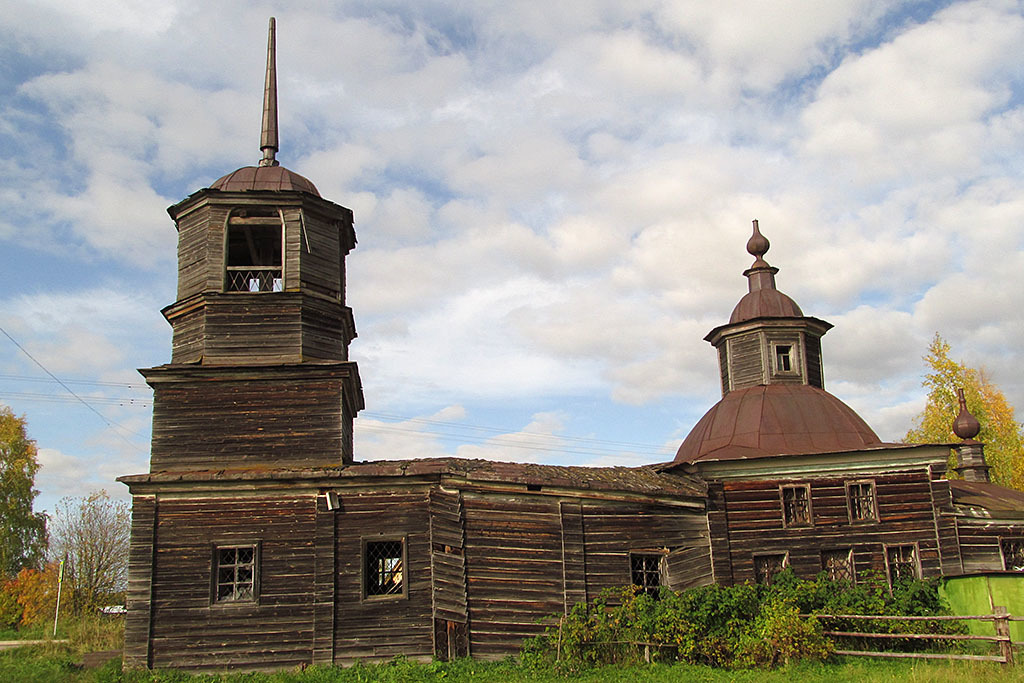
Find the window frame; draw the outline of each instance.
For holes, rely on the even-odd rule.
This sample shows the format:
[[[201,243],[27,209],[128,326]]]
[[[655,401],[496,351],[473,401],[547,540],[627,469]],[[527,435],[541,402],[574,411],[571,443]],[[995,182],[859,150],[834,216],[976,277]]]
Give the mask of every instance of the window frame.
[[[646,550],[641,549],[628,551],[628,564],[630,584],[641,591],[656,598],[660,592],[661,587],[667,585],[665,560],[667,553],[661,550]],[[657,563],[656,577],[658,581],[657,586],[651,586],[646,583],[637,583],[635,576],[634,558],[656,559]],[[641,570],[644,576],[656,574],[645,567]]]
[[[754,579],[755,584],[768,586],[772,585],[773,580],[776,575],[790,566],[790,553],[787,549],[786,551],[772,551],[756,552],[752,553],[752,559]],[[760,581],[760,574],[758,564],[759,559],[771,557],[773,558],[782,556],[782,560],[778,571],[768,576],[765,582]]]
[[[1024,572],[1024,562],[1021,569],[1012,568],[1007,566],[1007,557],[1006,548],[1007,544],[1015,544],[1019,546],[1019,550],[1023,561],[1024,559],[1024,538],[1011,536],[1006,537],[999,537],[999,547],[1003,570],[1009,572],[1020,573]]]
[[[360,537],[360,595],[363,602],[391,601],[408,599],[409,595],[408,535],[402,534],[394,535],[396,534]],[[396,543],[401,543],[401,555],[402,577],[401,590],[394,593],[374,594],[368,593],[368,582],[371,568],[369,564],[368,545],[380,543]]]
[[[801,373],[801,365],[799,353],[799,340],[795,340],[780,339],[770,341],[770,361],[773,375],[786,377],[799,376]],[[788,347],[788,353],[789,369],[784,369],[779,366],[779,347]]]
[[[831,575],[829,568],[826,564],[826,554],[840,554],[845,552],[849,569],[850,579],[851,584],[857,584],[857,577],[854,551],[854,547],[838,547],[836,548],[825,548],[820,551],[821,566],[822,572],[829,572],[829,579],[833,581],[842,580],[846,580],[841,578],[837,578]]]
[[[877,486],[874,479],[859,479],[846,481],[845,486],[846,504],[849,523],[857,525],[868,524],[875,524],[881,521],[879,512]],[[871,512],[873,516],[870,518],[854,518],[854,513],[853,498],[851,494],[851,488],[855,486],[863,486],[869,484],[871,492]]]
[[[224,224],[222,267],[223,280],[222,291],[229,294],[265,294],[285,291],[286,263],[286,227],[283,214],[279,208],[271,215],[262,215],[269,212],[253,207],[243,211],[236,209],[231,211]],[[231,253],[231,238],[234,231],[245,231],[254,228],[279,228],[280,262],[276,265],[243,264],[235,266],[229,264]],[[279,277],[271,279],[271,289],[232,289],[233,273],[246,272],[246,270],[254,272],[262,270],[278,270]],[[260,215],[244,215],[253,210]],[[280,288],[275,285],[280,281]]]
[[[805,483],[801,484],[779,484],[779,494],[781,511],[783,528],[808,528],[814,526],[814,519],[811,496],[811,488],[810,483]],[[791,523],[787,521],[786,499],[785,494],[786,490],[797,490],[802,488],[805,493],[805,506],[807,518],[806,521],[796,521]]]
[[[262,562],[261,543],[257,541],[249,543],[235,543],[211,544],[210,589],[210,605],[217,608],[260,605],[261,572]],[[252,597],[247,599],[220,599],[219,594],[220,583],[219,576],[221,567],[220,560],[220,550],[238,550],[240,549],[249,549],[253,550],[252,573]],[[234,584],[238,584],[237,575]],[[238,567],[237,561],[233,566]]]
[[[896,543],[883,545],[887,579],[890,589],[893,587],[892,563],[890,561],[890,550],[901,548],[911,548],[913,553],[913,562],[914,568],[913,579],[922,579],[920,552],[920,548],[916,541],[911,543]],[[904,560],[901,564],[905,563]]]

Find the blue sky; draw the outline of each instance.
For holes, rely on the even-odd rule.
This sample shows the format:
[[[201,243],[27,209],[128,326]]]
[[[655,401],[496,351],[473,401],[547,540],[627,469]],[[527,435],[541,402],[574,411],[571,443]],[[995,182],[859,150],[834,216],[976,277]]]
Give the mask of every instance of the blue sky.
[[[773,244],[766,260],[779,268],[778,285],[810,314],[837,325],[824,339],[827,388],[859,411],[884,439],[901,438],[923,406],[921,357],[935,331],[947,338],[957,357],[983,367],[1016,405],[1024,404],[1019,338],[1024,337],[1024,231],[1023,13],[1021,2],[671,2],[240,2],[0,2],[0,324],[39,364],[0,335],[0,401],[26,417],[40,448],[39,509],[100,487],[125,497],[115,476],[147,471],[151,394],[134,369],[168,362],[170,331],[158,311],[174,299],[175,232],[164,208],[239,166],[256,163],[267,17],[277,16],[282,164],[314,180],[324,197],[354,209],[359,246],[350,256],[349,297],[360,333],[351,350],[363,377],[368,409],[357,421],[357,460],[455,455],[573,464],[635,464],[668,460],[693,424],[719,397],[715,353],[701,338],[727,317],[745,290],[746,240],[754,217]]]

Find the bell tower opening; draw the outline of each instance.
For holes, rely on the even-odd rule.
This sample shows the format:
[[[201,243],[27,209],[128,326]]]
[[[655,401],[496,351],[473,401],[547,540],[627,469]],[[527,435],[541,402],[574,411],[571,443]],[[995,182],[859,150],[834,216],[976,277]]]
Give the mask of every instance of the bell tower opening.
[[[283,292],[283,255],[284,224],[278,211],[267,208],[255,208],[235,212],[229,217],[226,230],[224,291],[229,292]]]

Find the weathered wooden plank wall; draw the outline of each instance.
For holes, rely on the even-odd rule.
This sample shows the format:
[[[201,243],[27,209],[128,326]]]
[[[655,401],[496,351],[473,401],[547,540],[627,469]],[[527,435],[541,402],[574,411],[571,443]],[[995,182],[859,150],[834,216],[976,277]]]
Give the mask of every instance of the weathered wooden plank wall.
[[[316,536],[315,492],[305,496],[294,493],[284,496],[220,498],[162,499],[159,504],[155,538],[156,551],[153,574],[152,665],[157,668],[222,669],[241,667],[249,669],[278,668],[311,663],[314,626],[315,563],[314,540]],[[214,546],[259,543],[259,601],[217,604],[212,602],[211,583]]]
[[[584,536],[582,507],[579,501],[561,501],[560,506],[564,595],[564,609],[567,614],[574,605],[588,600],[586,585],[586,558]]]
[[[399,488],[344,494],[340,497],[341,508],[335,514],[337,546],[336,564],[334,657],[336,663],[346,664],[358,661],[386,660],[398,656],[427,659],[433,655],[430,527],[428,505],[428,489],[424,487],[410,489]],[[407,582],[407,595],[363,597],[363,540],[405,538],[407,562],[404,578]]]
[[[315,563],[314,586],[314,627],[312,649],[312,664],[331,665],[334,661],[335,611],[336,557],[337,546],[335,512],[327,509],[325,497],[319,494],[316,500],[314,550]]]
[[[126,596],[125,641],[123,660],[126,669],[145,668],[151,666],[150,645],[151,607],[156,511],[156,497],[152,495],[134,495],[132,503],[131,540],[130,538],[128,585]]]
[[[874,474],[857,479],[872,479],[875,483],[879,518],[878,522],[850,523],[845,485],[847,479],[833,476],[749,481],[726,481],[723,486],[730,559],[733,581],[755,580],[753,554],[765,552],[789,553],[789,564],[799,576],[811,577],[821,570],[821,550],[853,547],[856,572],[885,570],[884,545],[916,544],[923,576],[937,576],[940,572],[937,528],[932,506],[932,489],[928,470],[923,468],[916,471]],[[783,524],[779,485],[810,484],[813,526],[785,528]],[[716,579],[723,579],[716,564]]]
[[[1018,525],[1003,521],[965,517],[958,520],[958,530],[965,573],[1000,571],[1004,570],[1001,543],[1002,539],[1015,540],[1024,542],[1024,530]]]

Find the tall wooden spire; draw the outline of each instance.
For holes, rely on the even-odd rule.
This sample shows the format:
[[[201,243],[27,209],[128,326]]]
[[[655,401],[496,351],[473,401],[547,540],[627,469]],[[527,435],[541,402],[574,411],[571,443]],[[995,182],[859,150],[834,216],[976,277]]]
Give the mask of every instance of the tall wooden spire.
[[[259,161],[259,166],[277,166],[276,154],[279,148],[278,129],[276,60],[276,22],[272,16],[269,21],[267,59],[260,148],[264,157]]]

